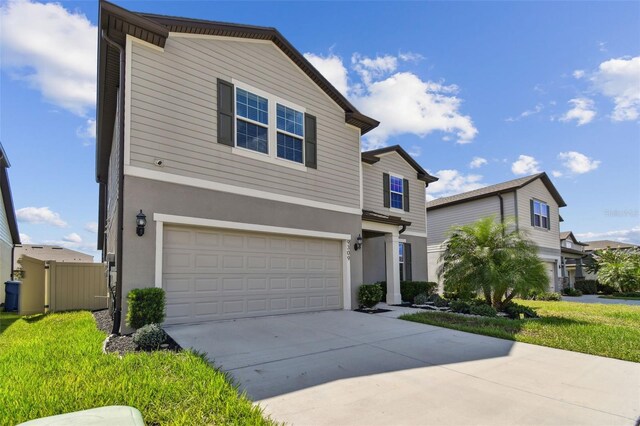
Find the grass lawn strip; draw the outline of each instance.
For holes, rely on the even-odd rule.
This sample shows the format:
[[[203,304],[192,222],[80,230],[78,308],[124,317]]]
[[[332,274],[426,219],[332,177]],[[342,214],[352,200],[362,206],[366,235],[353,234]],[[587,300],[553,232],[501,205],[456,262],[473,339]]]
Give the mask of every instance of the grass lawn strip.
[[[603,296],[599,296],[599,298],[607,299],[611,299],[630,300],[640,300],[640,297],[633,297],[619,296],[605,295],[601,295]]]
[[[533,320],[513,320],[502,318],[483,318],[463,316],[449,313],[431,312],[403,315],[401,319],[511,340],[636,362],[640,361],[640,307],[620,305],[585,304],[579,303],[518,300],[518,303],[534,308],[541,318]]]
[[[20,318],[13,314],[0,313],[0,424],[11,425],[31,419],[109,405],[126,405],[135,407],[142,412],[146,424],[181,425],[235,424],[262,425],[274,423],[263,418],[261,411],[237,391],[224,374],[210,367],[204,358],[187,351],[176,353],[165,351],[150,353],[130,353],[121,358],[114,354],[103,354],[101,349],[105,334],[97,329],[92,314],[88,312],[72,312]]]

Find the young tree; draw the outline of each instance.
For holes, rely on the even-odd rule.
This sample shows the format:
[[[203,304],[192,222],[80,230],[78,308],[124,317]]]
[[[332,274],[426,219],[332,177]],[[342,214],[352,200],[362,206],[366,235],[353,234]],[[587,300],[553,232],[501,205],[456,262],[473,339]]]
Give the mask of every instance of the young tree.
[[[518,294],[525,294],[532,290],[543,291],[548,289],[549,279],[544,266],[537,253],[537,247],[509,222],[497,223],[494,217],[486,217],[471,224],[452,228],[443,253],[440,258],[442,263],[438,275],[443,277],[445,290],[462,294],[471,292],[483,294],[487,303],[500,310]]]
[[[594,252],[593,259],[596,266],[597,276],[599,281],[603,284],[618,288],[623,292],[630,292],[640,290],[640,249],[634,249],[622,250],[618,249],[605,249]]]

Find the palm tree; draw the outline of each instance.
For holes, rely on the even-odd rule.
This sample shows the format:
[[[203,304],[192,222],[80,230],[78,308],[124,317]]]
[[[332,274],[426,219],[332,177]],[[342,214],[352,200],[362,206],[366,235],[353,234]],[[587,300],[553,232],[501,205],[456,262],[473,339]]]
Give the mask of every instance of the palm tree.
[[[470,224],[452,228],[443,253],[440,258],[441,266],[438,272],[439,276],[444,278],[445,291],[461,293],[483,294],[487,303],[500,310],[518,294],[527,294],[530,290],[544,291],[548,288],[549,279],[544,266],[537,253],[537,247],[509,221],[505,223],[497,223],[494,217],[487,217]]]

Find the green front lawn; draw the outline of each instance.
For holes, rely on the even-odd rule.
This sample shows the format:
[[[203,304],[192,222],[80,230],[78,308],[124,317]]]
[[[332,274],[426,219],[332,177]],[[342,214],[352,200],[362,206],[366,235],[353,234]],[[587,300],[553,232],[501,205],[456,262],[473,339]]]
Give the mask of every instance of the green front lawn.
[[[602,295],[598,297],[600,298],[607,299],[612,299],[631,300],[640,300],[640,297],[624,296],[603,295]]]
[[[0,424],[14,424],[35,418],[109,405],[129,405],[141,410],[146,424],[196,425],[219,424],[271,424],[248,399],[240,395],[224,374],[210,367],[203,358],[190,352],[164,352],[128,354],[121,359],[115,354],[104,355],[101,348],[106,335],[97,329],[92,314],[88,312],[72,312],[21,318],[12,314],[0,313]]]
[[[513,320],[501,318],[485,318],[469,317],[448,313],[431,312],[403,315],[401,319],[506,339],[631,361],[640,362],[640,307],[621,305],[587,304],[568,302],[526,301],[518,299],[519,303],[536,309],[541,318],[533,320]]]

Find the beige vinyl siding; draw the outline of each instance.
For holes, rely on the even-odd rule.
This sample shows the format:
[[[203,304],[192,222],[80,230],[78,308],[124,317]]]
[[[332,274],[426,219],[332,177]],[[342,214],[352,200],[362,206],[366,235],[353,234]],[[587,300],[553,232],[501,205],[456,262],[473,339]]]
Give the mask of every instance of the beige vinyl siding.
[[[538,179],[518,190],[518,202],[519,224],[521,230],[527,232],[528,236],[540,247],[550,248],[560,250],[559,210],[558,205],[541,180]],[[530,199],[536,199],[544,202],[549,205],[550,222],[551,230],[531,227],[530,204]]]
[[[345,124],[343,111],[271,42],[260,42],[228,38],[188,38],[171,36],[167,42],[163,53],[132,42],[131,69],[130,165],[190,177],[355,208],[359,207],[359,131]],[[217,77],[230,82],[235,79],[305,108],[307,113],[317,117],[317,149],[318,169],[299,170],[234,154],[231,148],[217,143]],[[153,163],[154,159],[164,159],[164,168],[158,169]]]
[[[106,236],[105,240],[106,244],[106,252],[111,253],[116,253],[117,223],[118,187],[118,182],[119,176],[118,172],[120,153],[119,151],[118,136],[119,131],[118,126],[118,120],[116,119],[114,127],[113,137],[108,169],[109,171],[107,183],[107,194],[106,217],[105,226]]]
[[[425,183],[417,178],[417,171],[395,152],[380,156],[380,161],[371,165],[363,162],[362,166],[363,172],[363,209],[400,217],[413,223],[406,231],[425,233],[426,229],[426,206]],[[410,212],[401,212],[384,207],[383,180],[383,172],[402,176],[409,181],[409,197]]]
[[[429,246],[438,245],[446,240],[448,232],[452,226],[469,224],[481,218],[494,215],[497,221],[500,219],[500,204],[498,196],[492,196],[467,202],[428,211],[428,235],[427,237]]]

